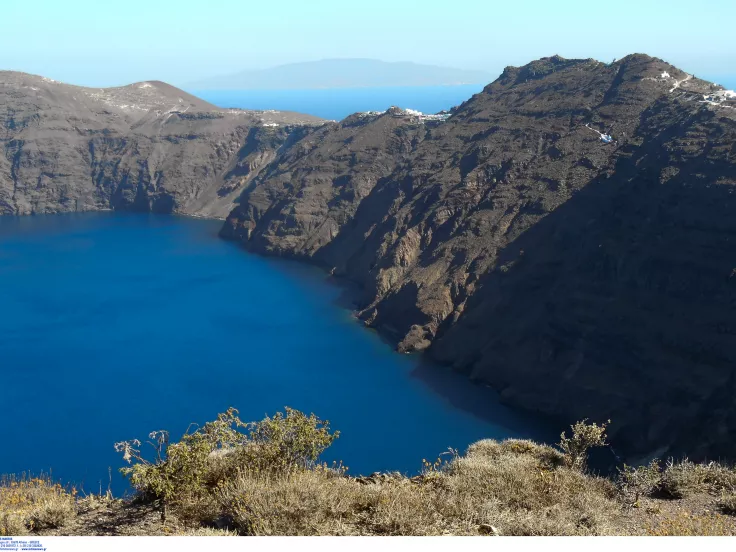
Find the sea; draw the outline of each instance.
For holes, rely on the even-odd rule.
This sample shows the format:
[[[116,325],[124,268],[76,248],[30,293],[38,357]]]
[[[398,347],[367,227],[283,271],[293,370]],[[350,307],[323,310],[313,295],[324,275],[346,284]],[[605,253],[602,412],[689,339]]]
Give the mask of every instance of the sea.
[[[357,88],[294,90],[186,90],[191,93],[219,107],[262,110],[292,111],[316,116],[330,120],[341,120],[353,113],[367,111],[383,111],[393,106],[412,109],[427,113],[436,113],[459,105],[484,89],[484,84],[472,85],[401,87]]]
[[[325,418],[341,435],[323,457],[324,461],[342,461],[352,475],[392,470],[413,474],[421,469],[423,459],[435,460],[451,447],[460,451],[478,439],[515,437],[547,440],[556,434],[540,420],[503,406],[493,391],[447,369],[427,363],[420,356],[400,354],[380,336],[355,319],[351,307],[356,291],[312,266],[253,255],[217,236],[221,222],[177,216],[105,212],[0,218],[0,409],[0,473],[51,473],[53,478],[91,492],[125,492],[127,485],[118,472],[124,461],[113,447],[115,442],[137,438],[145,442],[150,431],[167,429],[175,441],[193,424],[202,424],[234,406],[245,421],[258,420],[290,407]]]
[[[450,109],[461,104],[483,90],[485,84],[475,85],[352,88],[296,90],[187,90],[191,93],[219,107],[261,110],[293,111],[338,121],[356,112],[373,111],[383,111],[392,106],[417,110],[429,114]],[[736,75],[725,74],[697,76],[717,83],[731,90],[736,90]]]

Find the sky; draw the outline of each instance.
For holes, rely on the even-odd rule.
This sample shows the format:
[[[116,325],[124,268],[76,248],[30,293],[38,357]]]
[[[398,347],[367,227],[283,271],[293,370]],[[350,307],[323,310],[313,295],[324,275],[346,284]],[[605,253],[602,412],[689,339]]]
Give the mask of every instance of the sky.
[[[0,11],[5,22],[0,38],[0,69],[19,70],[75,84],[91,86],[115,86],[143,80],[163,80],[179,86],[202,78],[288,63],[333,58],[359,57],[393,61],[404,61],[485,70],[498,75],[506,65],[521,65],[543,56],[590,57],[606,62],[636,52],[658,56],[697,76],[711,80],[733,79],[736,74],[736,0],[715,0],[699,3],[689,0],[504,0],[369,0],[273,0],[268,2],[247,0],[127,0],[121,3],[96,0],[35,0],[30,2],[3,0]]]

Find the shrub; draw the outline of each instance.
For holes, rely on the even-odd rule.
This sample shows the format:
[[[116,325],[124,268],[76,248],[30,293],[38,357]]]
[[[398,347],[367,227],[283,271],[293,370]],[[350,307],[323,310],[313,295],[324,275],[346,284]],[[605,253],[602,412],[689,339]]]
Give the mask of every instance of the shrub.
[[[547,468],[555,468],[565,464],[565,460],[564,455],[552,447],[536,443],[530,440],[508,439],[501,442],[489,439],[485,439],[472,444],[468,449],[467,454],[474,456],[484,456],[488,458],[498,458],[508,453],[525,455],[526,454],[532,456]]]
[[[27,523],[23,514],[14,510],[0,512],[0,536],[17,536],[26,535],[28,531]]]
[[[485,441],[481,446],[471,445],[466,456],[457,459],[447,479],[447,485],[460,500],[473,500],[475,515],[488,510],[488,505],[493,504],[495,510],[483,522],[498,528],[502,535],[609,534],[618,508],[613,501],[615,490],[607,480],[589,475],[563,465],[560,453],[549,447],[511,440],[500,443]]]
[[[458,451],[450,447],[446,452],[442,453],[433,463],[423,458],[422,463],[421,476],[423,481],[426,482],[437,478],[448,471],[452,466],[453,462],[457,460],[459,457]]]
[[[314,467],[319,457],[339,436],[339,432],[330,433],[329,421],[324,421],[312,414],[308,416],[299,411],[286,407],[285,414],[279,412],[273,418],[267,417],[262,421],[249,424],[250,431],[247,446],[235,453],[241,456],[240,460],[249,468],[257,468],[267,470],[286,471],[296,468]]]
[[[712,462],[704,464],[697,464],[685,459],[679,462],[669,459],[662,468],[659,460],[654,460],[647,466],[642,466],[635,468],[627,466],[619,470],[617,484],[623,498],[632,505],[636,505],[640,497],[655,494],[674,499],[680,499],[697,492],[724,493],[729,493],[736,490],[736,471],[731,467]]]
[[[683,498],[694,491],[702,490],[705,486],[705,474],[701,467],[693,463],[686,459],[679,463],[675,463],[670,459],[667,463],[661,478],[659,486],[659,490],[666,496],[677,499]]]
[[[34,530],[61,527],[76,515],[75,496],[77,492],[73,489],[69,492],[59,484],[53,482],[47,477],[27,477],[23,476],[19,478],[13,477],[5,477],[0,480],[0,536],[17,535],[23,535]]]
[[[588,450],[593,447],[607,446],[605,432],[611,420],[598,426],[596,423],[588,424],[586,419],[571,426],[572,431],[572,435],[569,439],[564,432],[561,434],[560,441],[558,445],[563,452],[565,463],[568,467],[582,471],[586,469]]]
[[[179,443],[169,443],[166,432],[153,432],[150,437],[156,456],[151,462],[142,458],[139,441],[117,443],[117,448],[132,465],[124,470],[142,496],[158,500],[163,514],[169,505],[188,529],[205,524],[248,535],[606,535],[630,532],[632,519],[624,516],[620,500],[622,495],[633,505],[640,497],[657,491],[668,492],[693,487],[723,490],[722,510],[728,509],[727,492],[732,492],[736,471],[716,464],[669,463],[662,469],[657,461],[640,468],[623,467],[616,482],[586,473],[587,454],[591,447],[606,445],[606,424],[575,423],[570,436],[561,435],[560,450],[526,440],[482,440],[470,446],[464,456],[451,449],[433,462],[423,461],[422,475],[410,478],[397,473],[351,478],[339,464],[335,469],[319,463],[319,456],[337,438],[326,421],[289,409],[256,423],[243,423],[233,408],[197,430],[185,434]],[[719,516],[679,516],[648,527],[649,534],[723,534],[729,529]]]
[[[243,472],[224,485],[219,494],[221,506],[239,533],[245,535],[321,535],[335,534],[329,527],[334,520],[348,515],[354,499],[350,491],[357,491],[359,485],[348,479],[325,478],[323,474],[308,470],[277,474],[267,473]]]
[[[730,515],[736,515],[736,492],[730,492],[728,493],[723,493],[717,501],[716,504],[721,511],[725,514]]]
[[[43,501],[35,508],[30,520],[30,524],[34,530],[41,529],[53,529],[62,527],[76,514],[76,510],[74,502],[69,496],[53,496]]]
[[[411,479],[396,473],[356,479],[345,476],[343,467],[331,468],[318,463],[319,455],[338,437],[324,420],[290,409],[256,423],[244,424],[233,410],[218,416],[218,420],[185,435],[179,443],[169,443],[166,433],[156,432],[150,435],[157,459],[149,462],[142,458],[138,441],[116,444],[125,459],[134,465],[123,469],[141,495],[158,500],[163,510],[170,505],[181,519],[235,528],[240,534],[265,535],[371,534],[376,535],[472,535],[492,533],[513,535],[592,534],[611,534],[616,510],[612,483],[568,467],[568,456],[550,447],[525,440],[481,441],[471,446],[464,457],[451,449],[434,462],[423,461],[422,476]],[[591,439],[584,439],[586,427],[573,432],[568,449],[584,454]]]
[[[619,468],[617,483],[620,492],[624,500],[632,506],[638,507],[640,497],[649,495],[659,488],[661,477],[661,467],[658,459],[651,461],[649,465],[641,466],[635,468],[624,464],[623,469]]]
[[[236,409],[230,408],[227,412],[219,414],[217,419],[192,432],[187,431],[179,442],[170,444],[168,431],[154,431],[148,436],[156,456],[153,460],[146,459],[140,450],[141,442],[137,440],[116,443],[115,448],[131,466],[120,469],[141,497],[157,501],[161,510],[161,517],[165,522],[169,505],[177,508],[188,517],[205,518],[215,515],[211,509],[214,505],[213,489],[240,471],[284,472],[297,467],[302,468],[315,465],[319,456],[339,434],[329,432],[329,423],[321,420],[312,414],[308,416],[287,407],[285,416],[282,412],[258,422],[247,424],[240,419]]]
[[[671,459],[667,463],[663,472],[659,486],[659,490],[666,496],[677,499],[682,498],[694,492],[719,492],[736,490],[736,471],[731,467],[722,465],[712,462],[705,464],[697,464],[685,459],[678,463]]]
[[[156,431],[149,434],[150,441],[156,452],[156,459],[152,462],[144,458],[139,448],[141,443],[137,440],[116,443],[115,448],[131,466],[120,470],[122,474],[129,478],[133,487],[144,497],[159,501],[162,521],[166,521],[167,511],[170,504],[179,503],[200,491],[205,471],[208,456],[212,450],[204,439],[193,438],[194,434],[186,434],[180,443],[170,443],[168,433],[164,431]]]

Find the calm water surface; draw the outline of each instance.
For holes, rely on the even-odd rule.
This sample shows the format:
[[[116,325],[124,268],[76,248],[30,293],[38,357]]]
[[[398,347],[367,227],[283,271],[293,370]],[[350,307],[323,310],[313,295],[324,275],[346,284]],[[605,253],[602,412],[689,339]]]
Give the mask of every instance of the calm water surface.
[[[435,113],[461,104],[483,90],[484,84],[472,85],[400,87],[385,87],[299,90],[191,90],[190,92],[220,107],[265,110],[271,109],[304,113],[332,120],[341,120],[354,112],[371,111],[382,111],[392,106],[415,109],[427,113]],[[736,90],[736,74],[707,74],[697,76],[720,84],[727,89]]]
[[[341,89],[283,90],[191,90],[193,94],[220,107],[265,110],[271,109],[309,114],[331,120],[341,120],[351,114],[366,111],[383,111],[392,106],[415,109],[427,113],[434,113],[457,106],[483,90],[484,84],[473,85],[401,87],[347,88]]]
[[[220,222],[168,216],[98,213],[25,217],[0,217],[0,404],[0,473],[53,471],[54,477],[82,484],[89,491],[107,487],[108,466],[112,466],[115,489],[125,488],[115,470],[123,464],[113,449],[114,441],[144,437],[153,429],[169,429],[176,438],[193,422],[205,422],[230,406],[239,408],[244,419],[255,420],[288,406],[317,413],[342,432],[326,459],[342,459],[354,474],[390,469],[416,473],[423,458],[434,458],[449,446],[461,448],[482,437],[547,436],[538,424],[499,405],[491,392],[443,369],[419,366],[416,357],[397,354],[373,332],[361,327],[340,304],[341,291],[315,268],[253,256],[216,237]]]

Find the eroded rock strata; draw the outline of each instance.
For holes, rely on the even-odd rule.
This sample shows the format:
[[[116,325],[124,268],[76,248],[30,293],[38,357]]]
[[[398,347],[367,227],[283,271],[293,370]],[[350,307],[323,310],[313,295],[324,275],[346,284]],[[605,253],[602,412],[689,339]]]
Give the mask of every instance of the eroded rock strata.
[[[164,83],[153,81],[112,89],[93,89],[73,86],[22,73],[0,72],[0,142],[4,155],[0,155],[0,214],[25,214],[112,209],[183,213],[224,218],[251,177],[275,157],[276,151],[294,135],[322,121],[314,117],[290,113],[223,110]]]
[[[520,68],[508,67],[497,81],[453,111],[447,121],[424,121],[402,110],[353,117],[311,132],[257,176],[225,223],[223,234],[258,252],[309,259],[364,286],[360,318],[394,337],[402,351],[428,350],[430,356],[498,389],[509,403],[570,420],[588,417],[613,420],[613,439],[630,455],[686,453],[699,457],[736,454],[730,432],[736,425],[736,271],[736,202],[736,106],[719,87],[692,77],[661,60],[635,54],[608,66],[593,60],[542,59]]]

